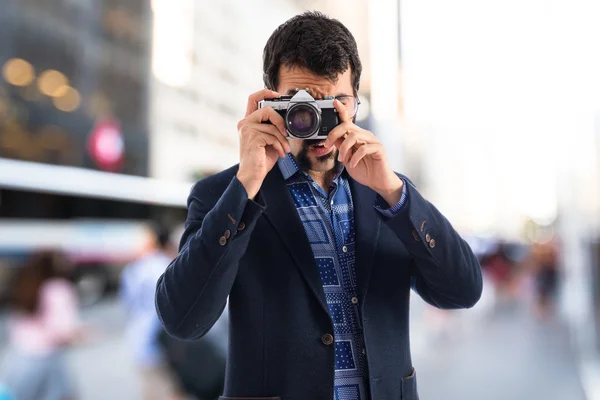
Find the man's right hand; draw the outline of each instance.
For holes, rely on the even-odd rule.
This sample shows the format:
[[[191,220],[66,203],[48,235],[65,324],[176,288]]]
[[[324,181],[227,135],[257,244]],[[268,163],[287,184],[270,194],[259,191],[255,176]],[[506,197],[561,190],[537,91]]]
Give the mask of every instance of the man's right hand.
[[[237,125],[240,138],[240,162],[237,177],[247,191],[249,199],[253,199],[258,192],[267,174],[273,167],[279,157],[284,158],[290,149],[286,138],[287,134],[283,118],[271,107],[258,109],[258,102],[268,98],[280,97],[278,93],[267,89],[264,89],[251,95],[248,100],[246,115]],[[262,123],[270,120],[270,124]]]

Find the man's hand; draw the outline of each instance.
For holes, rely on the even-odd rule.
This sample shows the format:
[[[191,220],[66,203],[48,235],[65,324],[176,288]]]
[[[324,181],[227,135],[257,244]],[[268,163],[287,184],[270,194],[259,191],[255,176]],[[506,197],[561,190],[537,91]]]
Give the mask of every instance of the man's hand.
[[[258,192],[266,175],[273,167],[277,161],[278,157],[284,158],[290,149],[286,138],[287,134],[283,118],[270,107],[258,109],[258,102],[271,97],[279,97],[279,93],[266,89],[264,89],[249,96],[245,119],[239,121],[237,126],[240,137],[240,162],[237,177],[246,189],[249,198],[253,199]],[[262,123],[269,120],[270,124]]]
[[[403,182],[394,172],[390,166],[383,146],[372,133],[357,126],[352,122],[344,105],[335,99],[335,106],[342,122],[330,132],[325,143],[326,147],[336,146],[339,150],[338,158],[345,166],[350,176],[358,182],[369,187],[380,195],[391,207],[400,201],[403,186]]]

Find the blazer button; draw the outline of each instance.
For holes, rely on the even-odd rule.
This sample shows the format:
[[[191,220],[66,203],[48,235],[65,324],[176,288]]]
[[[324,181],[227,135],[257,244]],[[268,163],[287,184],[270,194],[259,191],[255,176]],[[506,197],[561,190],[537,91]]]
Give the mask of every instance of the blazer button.
[[[429,233],[427,233],[425,239],[426,237],[426,241],[428,244],[431,240],[431,237]]]
[[[227,238],[226,240],[225,236],[222,236],[221,238],[220,236],[219,243],[222,247],[223,246],[227,243]]]
[[[430,248],[434,248],[436,244],[435,240],[433,239],[431,239],[429,243]]]
[[[240,231],[244,230],[246,226],[244,222],[240,222],[240,224],[238,226],[238,230]]]
[[[334,340],[333,336],[330,334],[324,334],[321,339],[322,339],[323,344],[324,344],[328,346],[332,344]]]
[[[416,230],[414,228],[412,232],[413,238],[416,240],[414,241],[419,241],[420,239],[420,238]]]
[[[231,234],[230,230],[227,230],[225,231],[223,236],[227,239],[229,239],[231,235]]]

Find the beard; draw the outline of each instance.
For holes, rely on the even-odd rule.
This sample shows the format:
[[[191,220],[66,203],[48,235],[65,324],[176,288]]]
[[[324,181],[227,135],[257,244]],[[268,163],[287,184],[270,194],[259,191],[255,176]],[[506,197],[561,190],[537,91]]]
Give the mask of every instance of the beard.
[[[339,149],[335,149],[329,153],[325,155],[317,157],[314,161],[308,156],[308,153],[310,146],[320,143],[324,142],[324,140],[318,139],[308,139],[303,141],[301,149],[296,158],[299,167],[302,171],[307,172],[310,170],[315,170],[317,166],[316,164],[324,164],[333,158],[334,163],[332,171],[337,171],[341,165],[341,163],[338,159]]]

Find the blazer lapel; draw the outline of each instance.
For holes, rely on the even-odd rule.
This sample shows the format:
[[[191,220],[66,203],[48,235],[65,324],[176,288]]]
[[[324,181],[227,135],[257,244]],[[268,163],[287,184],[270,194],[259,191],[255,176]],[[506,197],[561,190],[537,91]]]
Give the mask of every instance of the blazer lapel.
[[[317,265],[316,265],[311,247],[287,186],[277,165],[267,175],[260,191],[265,200],[267,207],[264,214],[269,222],[278,233],[309,286],[317,297],[321,305],[328,314],[329,312]]]
[[[355,232],[356,249],[355,256],[355,266],[357,277],[357,284],[361,303],[364,305],[372,269],[373,259],[376,251],[381,222],[374,208],[375,198],[376,194],[366,186],[362,185],[350,178],[350,183],[353,200]]]

